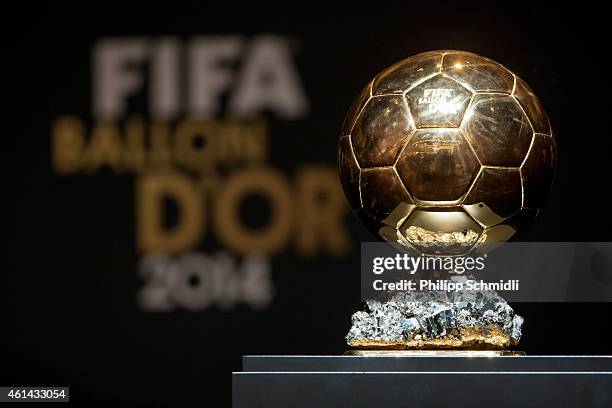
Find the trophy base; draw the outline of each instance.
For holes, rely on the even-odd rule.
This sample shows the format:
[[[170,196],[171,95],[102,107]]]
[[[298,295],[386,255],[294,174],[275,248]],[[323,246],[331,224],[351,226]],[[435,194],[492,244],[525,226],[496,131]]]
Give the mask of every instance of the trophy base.
[[[524,319],[517,315],[507,302],[494,291],[480,291],[473,293],[458,292],[450,295],[445,292],[400,292],[386,301],[370,300],[366,301],[366,310],[353,313],[351,320],[351,327],[346,337],[347,345],[352,349],[381,350],[504,350],[517,345],[521,337],[521,327]]]
[[[348,350],[343,354],[346,356],[355,356],[374,357],[378,356],[385,357],[422,357],[420,356],[443,357],[447,356],[456,357],[490,357],[513,356],[526,356],[525,352],[521,351],[507,350]]]
[[[233,407],[286,407],[341,406],[360,407],[410,405],[425,407],[467,406],[474,407],[495,405],[496,408],[514,408],[518,406],[589,407],[612,407],[612,356],[531,356],[517,355],[515,351],[499,350],[425,350],[350,350],[348,355],[338,356],[243,356],[243,372],[234,372],[232,376]]]

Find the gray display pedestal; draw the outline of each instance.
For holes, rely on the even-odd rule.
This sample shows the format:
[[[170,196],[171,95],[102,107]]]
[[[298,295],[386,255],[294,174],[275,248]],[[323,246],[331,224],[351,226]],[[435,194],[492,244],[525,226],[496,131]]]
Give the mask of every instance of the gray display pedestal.
[[[368,356],[243,356],[243,372],[233,372],[233,406],[237,408],[246,407],[373,407],[386,406],[441,407],[612,407],[612,356],[524,356],[422,355],[397,354]]]

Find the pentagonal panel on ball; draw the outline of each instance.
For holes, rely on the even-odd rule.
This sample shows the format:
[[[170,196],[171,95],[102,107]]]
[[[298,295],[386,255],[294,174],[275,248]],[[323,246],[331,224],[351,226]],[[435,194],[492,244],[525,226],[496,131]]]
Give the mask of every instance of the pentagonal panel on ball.
[[[473,90],[479,92],[501,92],[510,94],[512,92],[514,81],[513,75],[501,65],[494,61],[474,54],[458,52],[444,55],[443,61],[442,72]]]
[[[352,208],[356,209],[361,207],[360,191],[359,190],[360,170],[353,153],[349,136],[342,136],[339,141],[337,157],[341,183],[346,196]]]
[[[497,224],[521,209],[522,201],[522,192],[520,172],[518,168],[499,168],[483,167],[470,190],[463,201],[463,206],[468,213],[478,222],[486,227],[491,227]]]
[[[444,75],[438,75],[419,84],[405,94],[415,123],[417,128],[446,127],[458,127],[460,124],[472,94],[470,91],[455,81]]]
[[[392,96],[372,97],[362,111],[356,122],[351,135],[353,149],[361,168],[387,166],[394,163],[400,151],[414,131],[414,126],[402,96],[398,95]]]
[[[503,95],[476,95],[464,120],[463,129],[466,137],[475,151],[483,165],[518,167],[522,162],[529,148],[533,134],[533,131],[525,115],[512,97]]]
[[[435,73],[439,72],[440,68],[440,63],[442,56],[442,52],[428,52],[413,56],[397,63],[387,68],[379,74],[378,74],[373,83],[372,91],[374,95],[398,93],[403,93],[415,83]]]
[[[467,191],[480,167],[477,159],[458,129],[425,129],[416,131],[402,153],[396,165],[399,175],[413,197],[426,201],[451,201],[459,199]]]
[[[524,205],[529,208],[538,209],[543,206],[551,186],[554,174],[555,164],[555,146],[552,137],[540,134],[535,134],[533,143],[525,160],[521,168],[524,186]]]
[[[362,207],[376,219],[389,225],[397,226],[399,219],[392,222],[388,219],[393,212],[396,216],[402,212],[410,211],[413,204],[413,201],[402,183],[393,167],[365,169],[361,175],[361,187]],[[408,214],[402,214],[398,218],[405,218]]]

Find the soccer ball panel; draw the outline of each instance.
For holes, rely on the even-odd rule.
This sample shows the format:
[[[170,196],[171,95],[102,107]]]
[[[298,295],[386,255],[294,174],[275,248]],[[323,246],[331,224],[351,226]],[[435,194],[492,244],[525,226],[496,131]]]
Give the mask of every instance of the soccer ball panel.
[[[502,223],[490,228],[485,229],[481,235],[480,242],[487,243],[504,242],[515,237],[516,234],[524,229],[534,221],[538,211],[530,209],[524,208],[506,220]]]
[[[398,222],[387,219],[400,205],[412,205],[413,201],[397,175],[393,167],[386,168],[381,168],[362,170],[361,177],[361,186],[362,204],[363,208],[376,219],[380,220],[386,224],[394,225]]]
[[[524,207],[537,209],[543,206],[553,180],[555,165],[555,146],[553,137],[541,134],[535,134],[533,142],[525,161],[521,167],[521,171],[524,185]]]
[[[417,128],[446,127],[459,127],[466,109],[472,96],[471,92],[457,82],[443,75],[438,75],[417,85],[406,94],[410,110]]]
[[[489,59],[472,54],[462,53],[451,53],[444,56],[443,61],[442,72],[473,90],[477,92],[492,92],[511,93],[514,85],[514,78],[512,74],[501,65]]]
[[[516,86],[513,94],[525,111],[532,125],[535,132],[550,135],[552,135],[552,132],[548,117],[542,105],[537,97],[530,88],[524,81],[517,77],[516,80]]]
[[[351,104],[348,111],[346,115],[342,126],[341,135],[348,135],[350,134],[359,114],[363,107],[367,102],[371,95],[371,82],[362,88],[360,92]]]
[[[398,230],[392,227],[387,226],[383,226],[378,230],[377,234],[386,241],[393,245],[398,244],[401,246],[399,248],[400,250],[408,245],[407,241],[405,239]]]
[[[429,129],[425,130],[417,130],[408,143],[395,166],[402,180],[413,197],[426,201],[451,201],[460,199],[471,184],[480,166],[474,154],[458,129]]]
[[[475,151],[483,165],[518,167],[522,163],[531,143],[533,132],[528,120],[514,99],[510,96],[498,95],[485,95],[481,94],[475,96],[462,126],[466,137]]]
[[[339,165],[340,177],[342,186],[349,203],[353,209],[361,208],[361,203],[359,187],[360,171],[352,150],[349,136],[342,136],[339,142],[337,158]]]
[[[522,203],[522,190],[520,173],[518,168],[499,168],[483,167],[470,190],[463,201],[463,206],[470,215],[483,226],[488,227],[494,226],[521,209]]]
[[[362,208],[360,208],[355,211],[364,226],[373,234],[378,237],[386,239],[380,235],[379,231],[381,227],[380,220],[375,218],[368,212]]]
[[[415,83],[429,76],[439,72],[442,56],[442,52],[429,52],[414,56],[393,65],[384,70],[375,78],[372,89],[373,95],[391,94],[394,93],[402,94]]]
[[[481,238],[481,242],[486,243],[505,242],[509,240],[516,234],[517,230],[509,225],[504,224],[500,224],[486,229],[483,233]]]
[[[365,106],[359,116],[351,134],[352,145],[359,164],[362,168],[388,166],[394,163],[400,151],[414,131],[414,126],[402,96],[384,96],[371,98]]]

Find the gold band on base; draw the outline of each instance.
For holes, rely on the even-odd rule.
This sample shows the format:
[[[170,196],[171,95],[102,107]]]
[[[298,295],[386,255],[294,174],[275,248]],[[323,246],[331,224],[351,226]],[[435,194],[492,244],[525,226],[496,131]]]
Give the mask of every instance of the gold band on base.
[[[343,354],[346,356],[370,356],[397,357],[442,356],[465,357],[488,357],[511,356],[522,356],[526,355],[524,351],[502,350],[348,350]]]

